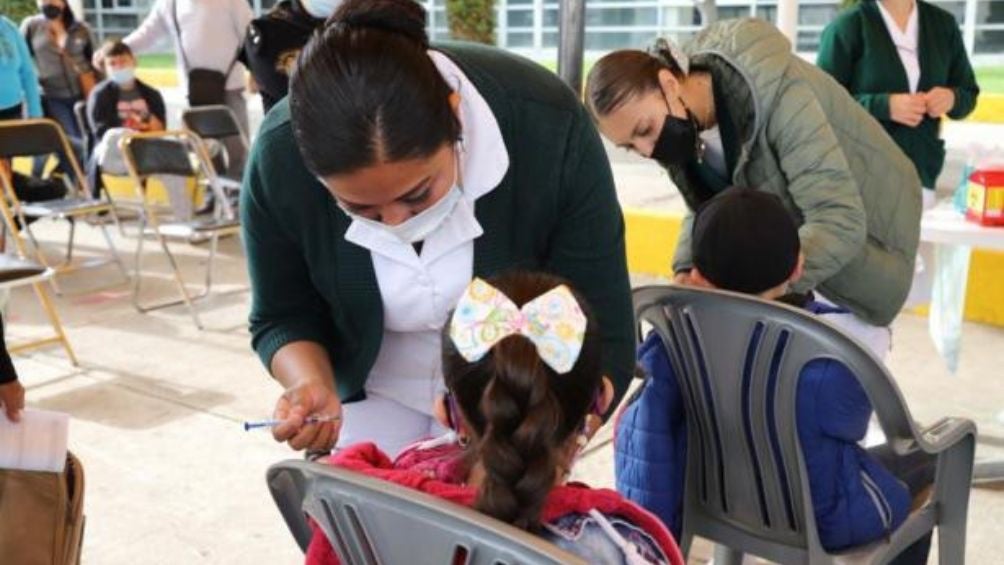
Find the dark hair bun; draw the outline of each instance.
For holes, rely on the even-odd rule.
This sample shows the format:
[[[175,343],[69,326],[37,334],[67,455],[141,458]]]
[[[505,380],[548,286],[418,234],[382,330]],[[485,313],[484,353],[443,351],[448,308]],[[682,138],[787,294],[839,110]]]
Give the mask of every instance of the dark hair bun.
[[[427,15],[425,9],[415,0],[345,0],[329,20],[329,25],[341,25],[357,29],[368,28],[403,35],[425,47],[430,43],[426,30]]]

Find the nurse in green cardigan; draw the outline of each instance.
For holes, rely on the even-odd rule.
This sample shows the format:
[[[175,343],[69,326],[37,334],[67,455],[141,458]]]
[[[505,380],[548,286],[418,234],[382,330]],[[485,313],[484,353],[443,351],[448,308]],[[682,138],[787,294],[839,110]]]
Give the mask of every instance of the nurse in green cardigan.
[[[290,96],[272,109],[260,129],[245,178],[241,209],[252,288],[251,344],[284,390],[276,405],[274,437],[296,449],[324,450],[361,441],[373,441],[390,454],[413,441],[440,433],[431,411],[441,385],[440,330],[472,276],[485,277],[511,269],[544,270],[569,280],[596,312],[602,332],[605,370],[622,394],[632,375],[634,333],[624,243],[624,226],[604,148],[584,107],[554,75],[528,61],[491,47],[456,44],[429,47],[424,8],[410,0],[347,0],[304,49],[291,78]]]
[[[963,119],[975,109],[979,91],[956,20],[949,12],[922,0],[863,0],[841,14],[823,32],[817,63],[847,89],[868,112],[876,118],[917,167],[924,189],[925,205],[933,204],[935,183],[945,161],[945,148],[940,136],[942,118]]]

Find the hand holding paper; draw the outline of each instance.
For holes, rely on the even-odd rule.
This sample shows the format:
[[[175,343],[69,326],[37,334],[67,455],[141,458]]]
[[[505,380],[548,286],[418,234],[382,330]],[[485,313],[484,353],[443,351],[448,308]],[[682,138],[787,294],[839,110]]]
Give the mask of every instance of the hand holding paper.
[[[20,421],[16,423],[0,416],[0,468],[33,471],[63,472],[67,455],[67,447],[69,415],[62,413],[27,409],[22,412]]]

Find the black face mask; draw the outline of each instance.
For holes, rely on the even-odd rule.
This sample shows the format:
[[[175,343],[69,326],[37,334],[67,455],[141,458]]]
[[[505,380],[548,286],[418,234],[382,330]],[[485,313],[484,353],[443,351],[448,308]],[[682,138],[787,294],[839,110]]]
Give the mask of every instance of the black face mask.
[[[45,18],[51,20],[55,20],[61,16],[63,11],[61,7],[51,4],[46,4],[40,9]]]
[[[668,112],[659,136],[654,145],[650,158],[667,167],[684,164],[697,155],[697,127],[695,117],[686,106],[687,119],[678,118]]]

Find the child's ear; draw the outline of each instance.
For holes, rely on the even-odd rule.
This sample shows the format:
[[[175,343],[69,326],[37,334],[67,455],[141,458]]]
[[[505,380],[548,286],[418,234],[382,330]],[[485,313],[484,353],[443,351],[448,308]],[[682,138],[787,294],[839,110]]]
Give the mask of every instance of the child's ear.
[[[791,276],[788,280],[789,284],[793,284],[800,280],[804,274],[805,256],[803,253],[799,253],[797,263],[795,268]]]
[[[446,405],[446,397],[444,393],[440,393],[436,395],[433,406],[433,416],[438,423],[445,428],[449,429],[451,428],[448,408]]]
[[[599,403],[600,416],[607,414],[611,407],[615,394],[614,387],[611,380],[605,375],[602,380],[602,391]]]

